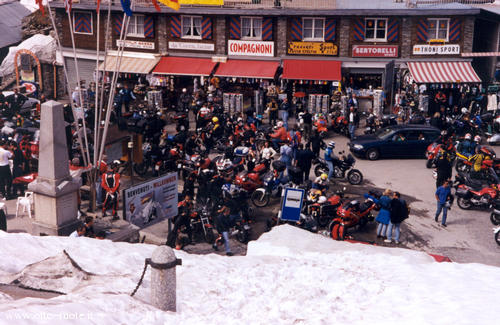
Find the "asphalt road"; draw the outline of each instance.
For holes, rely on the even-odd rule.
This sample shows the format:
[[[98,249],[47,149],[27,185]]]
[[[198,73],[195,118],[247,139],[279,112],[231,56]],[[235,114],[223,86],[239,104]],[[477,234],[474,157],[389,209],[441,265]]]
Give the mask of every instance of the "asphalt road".
[[[500,266],[500,247],[495,242],[492,229],[493,226],[489,220],[490,212],[473,210],[462,210],[455,203],[448,213],[447,228],[443,227],[434,221],[434,215],[436,210],[435,189],[435,180],[432,176],[432,169],[425,168],[425,159],[389,159],[374,161],[362,159],[357,159],[355,167],[362,171],[365,179],[362,185],[348,187],[348,192],[356,192],[361,193],[371,186],[383,189],[388,188],[395,191],[399,191],[411,206],[411,216],[403,223],[401,237],[401,244],[409,248],[413,248],[436,254],[448,256],[455,262],[470,263],[481,263]],[[336,142],[336,151],[347,150],[348,139],[342,136],[331,133],[332,137],[328,139]],[[365,239],[375,240],[375,230],[372,226],[373,234],[364,234]],[[362,235],[353,233],[355,238]]]

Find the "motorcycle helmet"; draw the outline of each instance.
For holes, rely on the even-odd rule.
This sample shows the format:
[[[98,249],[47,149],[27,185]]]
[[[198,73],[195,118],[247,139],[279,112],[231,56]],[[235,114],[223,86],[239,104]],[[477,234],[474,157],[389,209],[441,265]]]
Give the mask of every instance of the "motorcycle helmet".
[[[119,166],[121,162],[118,160],[114,160],[111,165],[112,170],[113,169],[118,168],[118,166]]]
[[[277,127],[279,128],[283,127],[283,123],[284,122],[280,121],[278,122],[277,123]]]
[[[464,138],[466,140],[471,140],[472,138],[471,134],[469,133],[467,133]]]
[[[328,176],[326,173],[322,173],[324,174],[321,174],[320,178],[323,180],[325,180],[329,177]]]
[[[322,204],[326,202],[327,200],[328,199],[324,196],[320,196],[317,202],[320,204]]]
[[[461,113],[464,114],[468,114],[468,109],[465,107],[464,106],[461,110]]]
[[[481,137],[478,135],[477,134],[474,138],[474,142],[480,143],[481,141]]]
[[[183,93],[186,93],[187,91],[186,87],[185,89],[184,87],[182,90]]]
[[[334,141],[330,141],[328,145],[329,148],[335,148],[335,142]]]
[[[441,136],[446,137],[447,136],[447,132],[448,131],[444,130],[442,131],[441,132]]]
[[[219,119],[217,117],[213,117],[212,120],[213,123],[218,123]]]

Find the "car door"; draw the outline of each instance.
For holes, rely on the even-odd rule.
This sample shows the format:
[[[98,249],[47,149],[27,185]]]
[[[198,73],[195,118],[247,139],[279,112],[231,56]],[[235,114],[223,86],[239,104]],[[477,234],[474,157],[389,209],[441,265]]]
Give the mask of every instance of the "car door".
[[[416,157],[421,158],[424,154],[427,147],[425,139],[425,136],[423,132],[418,130],[410,130],[407,134],[407,148],[408,156],[411,157]]]
[[[386,157],[391,157],[395,158],[404,157],[408,156],[408,148],[406,141],[407,135],[407,131],[399,130],[393,134],[386,140],[384,153],[382,154]]]

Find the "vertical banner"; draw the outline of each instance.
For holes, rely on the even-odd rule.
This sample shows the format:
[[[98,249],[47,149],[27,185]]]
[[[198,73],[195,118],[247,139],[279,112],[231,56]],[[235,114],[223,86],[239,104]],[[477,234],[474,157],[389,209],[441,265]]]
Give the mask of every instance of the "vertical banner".
[[[123,191],[123,207],[126,220],[137,226],[142,227],[152,222],[167,218],[171,218],[177,215],[178,193],[178,182],[177,173],[174,172],[131,187]]]

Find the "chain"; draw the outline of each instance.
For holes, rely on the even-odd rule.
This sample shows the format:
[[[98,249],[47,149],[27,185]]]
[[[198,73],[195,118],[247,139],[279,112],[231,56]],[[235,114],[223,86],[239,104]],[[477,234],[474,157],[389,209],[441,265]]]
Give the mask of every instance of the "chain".
[[[145,262],[143,271],[141,277],[134,290],[131,294],[131,296],[134,296],[137,291],[142,283],[147,267],[149,263],[148,264],[148,259],[146,259]]]

